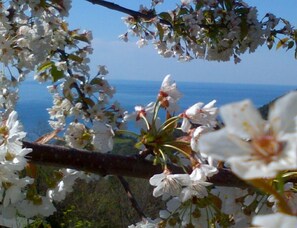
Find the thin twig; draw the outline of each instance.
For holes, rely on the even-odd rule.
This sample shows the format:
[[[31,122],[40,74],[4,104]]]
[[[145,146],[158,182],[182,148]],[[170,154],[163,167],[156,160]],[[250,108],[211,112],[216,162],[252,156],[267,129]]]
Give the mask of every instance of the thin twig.
[[[130,201],[132,206],[136,211],[142,220],[144,220],[146,217],[143,211],[140,207],[132,192],[131,191],[129,184],[122,176],[117,176],[117,177],[121,183]]]
[[[150,11],[146,13],[144,13],[126,8],[114,3],[102,0],[85,0],[93,4],[102,6],[112,10],[124,13],[129,15],[135,18],[136,19],[140,18],[145,20],[149,21],[157,17],[157,15],[152,11]],[[165,24],[171,27],[172,27],[172,24],[168,21],[161,18],[159,18],[159,22],[163,24]]]

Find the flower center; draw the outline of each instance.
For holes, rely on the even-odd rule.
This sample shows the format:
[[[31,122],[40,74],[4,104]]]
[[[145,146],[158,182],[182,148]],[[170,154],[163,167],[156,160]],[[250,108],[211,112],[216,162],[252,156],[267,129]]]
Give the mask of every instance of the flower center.
[[[278,158],[278,157],[282,152],[283,147],[284,147],[283,143],[278,141],[275,137],[276,136],[269,135],[265,135],[258,138],[252,140],[251,143],[254,149],[252,156],[263,161],[267,164]]]

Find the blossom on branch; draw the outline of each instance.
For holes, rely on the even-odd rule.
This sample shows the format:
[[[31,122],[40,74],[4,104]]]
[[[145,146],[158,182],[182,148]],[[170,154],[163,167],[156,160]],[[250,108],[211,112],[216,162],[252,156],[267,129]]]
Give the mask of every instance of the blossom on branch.
[[[204,125],[211,127],[214,127],[216,124],[216,117],[218,108],[214,107],[216,100],[214,100],[205,105],[201,102],[199,102],[195,104],[189,108],[183,113],[182,112],[181,117],[183,117],[183,121],[181,127],[181,128],[183,132],[187,132],[190,130],[191,124],[195,124]]]
[[[163,80],[158,96],[158,100],[163,108],[164,108],[169,112],[174,112],[178,110],[178,107],[177,102],[181,97],[182,95],[178,90],[175,82],[172,80],[171,75],[167,75]]]
[[[181,192],[183,186],[187,186],[190,182],[190,178],[188,174],[168,174],[164,172],[164,173],[154,175],[154,176],[150,178],[150,181],[149,181],[152,186],[157,186],[154,188],[153,195],[156,197],[163,195],[165,193],[170,195],[171,196],[178,196]]]
[[[274,214],[262,215],[258,215],[253,218],[252,224],[258,227],[269,228],[290,228],[297,227],[297,217],[294,215],[289,215],[281,213],[276,213]]]
[[[297,102],[297,92],[292,92],[277,100],[272,106],[267,121],[262,119],[259,113],[249,100],[247,100],[223,106],[220,111],[223,120],[225,124],[225,128],[208,134],[202,135],[200,141],[200,146],[201,152],[211,156],[216,159],[225,161],[230,165],[233,172],[240,177],[244,179],[265,178],[274,178],[278,172],[282,170],[297,169],[297,135],[296,130]]]

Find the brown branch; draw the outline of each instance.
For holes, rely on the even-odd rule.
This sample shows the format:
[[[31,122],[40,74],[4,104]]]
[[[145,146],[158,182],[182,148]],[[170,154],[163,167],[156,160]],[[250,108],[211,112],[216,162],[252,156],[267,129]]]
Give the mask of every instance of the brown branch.
[[[117,177],[121,183],[130,201],[132,206],[136,211],[142,220],[146,218],[146,217],[143,211],[140,207],[132,192],[131,191],[129,184],[122,176],[117,176]]]
[[[163,172],[161,165],[155,165],[150,161],[144,159],[139,156],[125,156],[112,154],[86,151],[87,150],[80,150],[58,146],[34,143],[24,141],[23,143],[24,147],[33,149],[34,150],[25,157],[30,160],[29,161],[36,164],[53,166],[63,168],[71,168],[94,173],[105,176],[106,175],[117,175],[148,179],[155,174],[158,174]],[[210,182],[217,186],[243,187],[249,187],[246,183],[235,176],[230,170],[224,169],[219,169],[219,173],[208,179]],[[184,173],[184,170],[180,167],[168,163],[168,168],[174,173]]]
[[[144,13],[126,8],[114,3],[102,0],[85,0],[93,4],[102,6],[112,10],[124,13],[129,15],[135,18],[136,19],[141,18],[145,20],[149,21],[158,16],[152,11],[150,11],[146,13]],[[163,24],[169,25],[170,27],[172,26],[170,22],[161,18],[159,18],[159,22]]]

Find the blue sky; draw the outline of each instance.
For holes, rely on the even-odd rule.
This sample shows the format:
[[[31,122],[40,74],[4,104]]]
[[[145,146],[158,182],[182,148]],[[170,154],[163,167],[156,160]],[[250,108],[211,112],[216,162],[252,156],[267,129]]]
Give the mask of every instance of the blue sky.
[[[297,60],[295,60],[293,51],[276,50],[274,49],[269,51],[267,47],[262,47],[252,54],[246,54],[241,56],[242,62],[236,65],[232,61],[228,62],[211,62],[199,59],[191,61],[190,63],[179,63],[176,58],[166,59],[158,55],[157,52],[152,45],[139,49],[134,40],[128,43],[124,43],[118,39],[119,35],[127,31],[126,25],[120,20],[125,14],[113,11],[90,3],[86,1],[73,1],[69,19],[70,27],[91,30],[94,38],[93,43],[94,52],[91,58],[91,67],[96,71],[98,65],[106,65],[110,73],[108,77],[113,80],[121,79],[130,80],[154,80],[161,81],[166,74],[171,74],[176,81],[214,82],[263,84],[297,85]],[[292,24],[297,26],[297,0],[291,0],[281,1],[277,0],[248,0],[247,3],[258,7],[259,13],[259,18],[261,18],[268,12],[274,13],[276,16],[280,16],[289,20]],[[148,3],[151,1],[128,0],[114,0],[113,2],[129,8],[137,10],[140,4]],[[164,9],[174,7],[173,0],[165,0],[165,2],[170,2],[170,6],[166,4]]]

